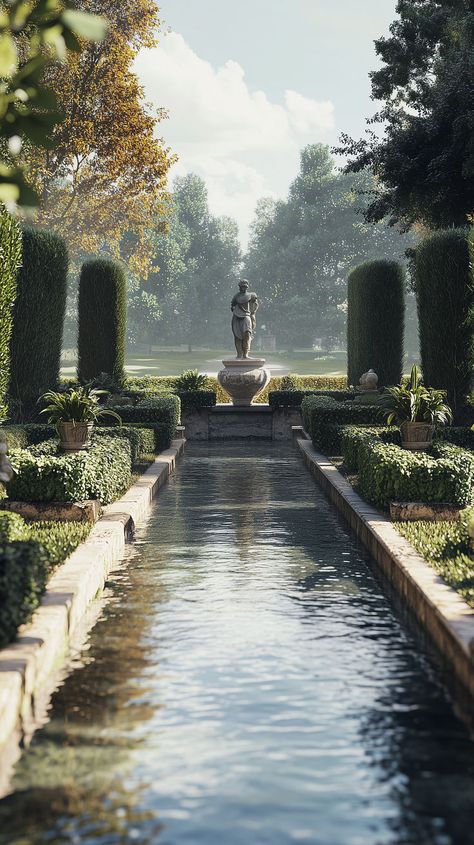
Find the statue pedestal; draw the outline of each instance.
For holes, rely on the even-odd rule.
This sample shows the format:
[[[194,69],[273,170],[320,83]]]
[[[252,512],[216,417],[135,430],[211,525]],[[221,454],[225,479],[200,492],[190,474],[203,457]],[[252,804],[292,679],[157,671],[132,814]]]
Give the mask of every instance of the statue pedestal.
[[[217,377],[220,385],[230,397],[234,406],[250,406],[252,402],[264,389],[270,381],[270,372],[264,368],[265,359],[249,358],[245,359],[233,359],[223,360],[224,369],[219,372]]]

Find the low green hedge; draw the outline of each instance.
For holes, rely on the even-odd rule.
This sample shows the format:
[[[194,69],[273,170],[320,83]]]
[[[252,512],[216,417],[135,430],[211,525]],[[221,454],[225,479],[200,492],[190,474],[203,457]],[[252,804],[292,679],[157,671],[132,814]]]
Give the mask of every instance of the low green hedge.
[[[0,647],[7,645],[15,636],[19,626],[27,622],[38,605],[45,587],[49,568],[48,556],[42,546],[36,542],[20,542],[16,541],[9,543],[4,542],[0,543]]]
[[[24,520],[19,514],[8,512],[0,512],[0,543],[8,543],[28,539],[25,534],[26,528],[26,524]]]
[[[464,506],[471,504],[474,500],[474,454],[453,445],[439,441],[434,443],[430,453],[411,452],[391,443],[385,443],[378,433],[363,429],[347,428],[341,433],[341,443],[344,462],[358,472],[358,481],[361,494],[365,499],[377,505],[386,506],[393,500],[436,502],[448,502]]]
[[[401,436],[398,427],[376,427],[367,425],[359,426],[347,426],[338,426],[337,436],[339,440],[339,445],[344,457],[344,465],[351,470],[358,471],[360,459],[359,450],[364,445],[366,436],[378,437],[382,443],[401,446]]]
[[[340,435],[344,426],[350,424],[358,425],[363,424],[369,424],[373,425],[381,422],[380,409],[376,406],[364,406],[351,401],[339,402],[328,396],[314,396],[304,398],[301,405],[303,424],[316,448],[328,454],[340,454],[341,446]]]
[[[122,438],[101,437],[97,434],[89,451],[70,455],[58,453],[58,441],[48,441],[26,450],[12,451],[10,458],[14,471],[13,479],[6,485],[8,497],[13,500],[26,501],[80,501],[86,499],[99,499],[104,505],[112,502],[126,490],[131,481],[131,450],[129,440]]]
[[[128,426],[107,427],[103,426],[99,427],[95,430],[93,440],[98,436],[101,438],[107,437],[113,439],[127,439],[130,444],[132,465],[143,455],[147,455],[155,453],[155,436],[153,428],[144,428],[132,425]]]
[[[474,431],[469,427],[453,426],[449,426],[445,428],[439,428],[436,433],[437,438],[448,442],[452,444],[472,450],[474,450]]]
[[[352,400],[355,395],[353,391],[347,390],[307,390],[289,389],[287,390],[274,390],[269,392],[268,397],[268,402],[271,407],[276,408],[300,408],[303,400],[309,396],[323,397],[326,396],[338,401]]]
[[[187,412],[203,408],[207,408],[215,406],[217,401],[217,393],[213,390],[176,390],[176,394],[180,399],[182,411]]]
[[[163,397],[157,396],[142,400],[138,405],[120,406],[117,410],[124,424],[149,424],[161,426],[160,432],[161,448],[169,448],[180,420],[180,401],[177,395],[168,395]]]

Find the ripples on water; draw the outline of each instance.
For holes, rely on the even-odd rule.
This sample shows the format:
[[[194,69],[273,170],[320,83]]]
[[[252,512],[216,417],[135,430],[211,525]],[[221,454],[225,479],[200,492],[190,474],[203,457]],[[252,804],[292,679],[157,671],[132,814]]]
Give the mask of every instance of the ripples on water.
[[[17,767],[13,793],[0,804],[0,845],[84,843],[88,845],[256,845],[471,845],[474,841],[474,746],[453,714],[420,647],[395,615],[361,548],[287,446],[236,443],[231,445],[191,446],[175,477],[161,494],[147,526],[130,550],[128,564],[112,577],[112,597],[92,635],[80,669],[73,673],[55,696],[51,721],[36,737]]]

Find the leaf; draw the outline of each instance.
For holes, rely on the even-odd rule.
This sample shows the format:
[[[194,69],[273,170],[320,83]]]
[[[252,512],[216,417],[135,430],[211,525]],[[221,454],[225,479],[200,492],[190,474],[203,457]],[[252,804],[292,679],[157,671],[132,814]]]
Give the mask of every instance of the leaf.
[[[65,26],[76,34],[90,41],[101,41],[105,36],[107,31],[108,25],[105,19],[96,15],[92,15],[81,11],[68,9],[62,13],[61,19]]]
[[[13,38],[10,33],[6,32],[0,38],[0,77],[8,77],[13,74],[17,67],[18,58],[16,46]]]

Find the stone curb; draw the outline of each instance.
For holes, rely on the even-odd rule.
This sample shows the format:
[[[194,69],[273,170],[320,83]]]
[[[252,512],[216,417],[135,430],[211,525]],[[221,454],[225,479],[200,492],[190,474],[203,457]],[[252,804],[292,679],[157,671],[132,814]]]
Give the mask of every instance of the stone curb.
[[[113,564],[123,556],[126,540],[131,534],[135,525],[144,518],[154,497],[174,470],[177,459],[184,451],[185,439],[172,441],[172,447],[159,454],[154,462],[118,501],[104,508],[104,514],[93,527],[88,537],[52,576],[42,600],[30,623],[20,628],[17,640],[0,651],[0,750],[13,739],[23,741],[31,734],[37,722],[36,704],[42,690],[53,672],[58,670],[64,661],[71,638],[93,600],[104,587],[107,576]]]
[[[390,520],[363,500],[329,460],[314,449],[310,441],[298,438],[297,444],[305,463],[328,497],[336,506],[370,552],[387,578],[401,595],[405,603],[414,613],[419,622],[433,640],[446,667],[456,681],[454,693],[463,696],[467,691],[470,709],[474,698],[474,611],[429,565],[414,549],[410,543],[396,531]]]

